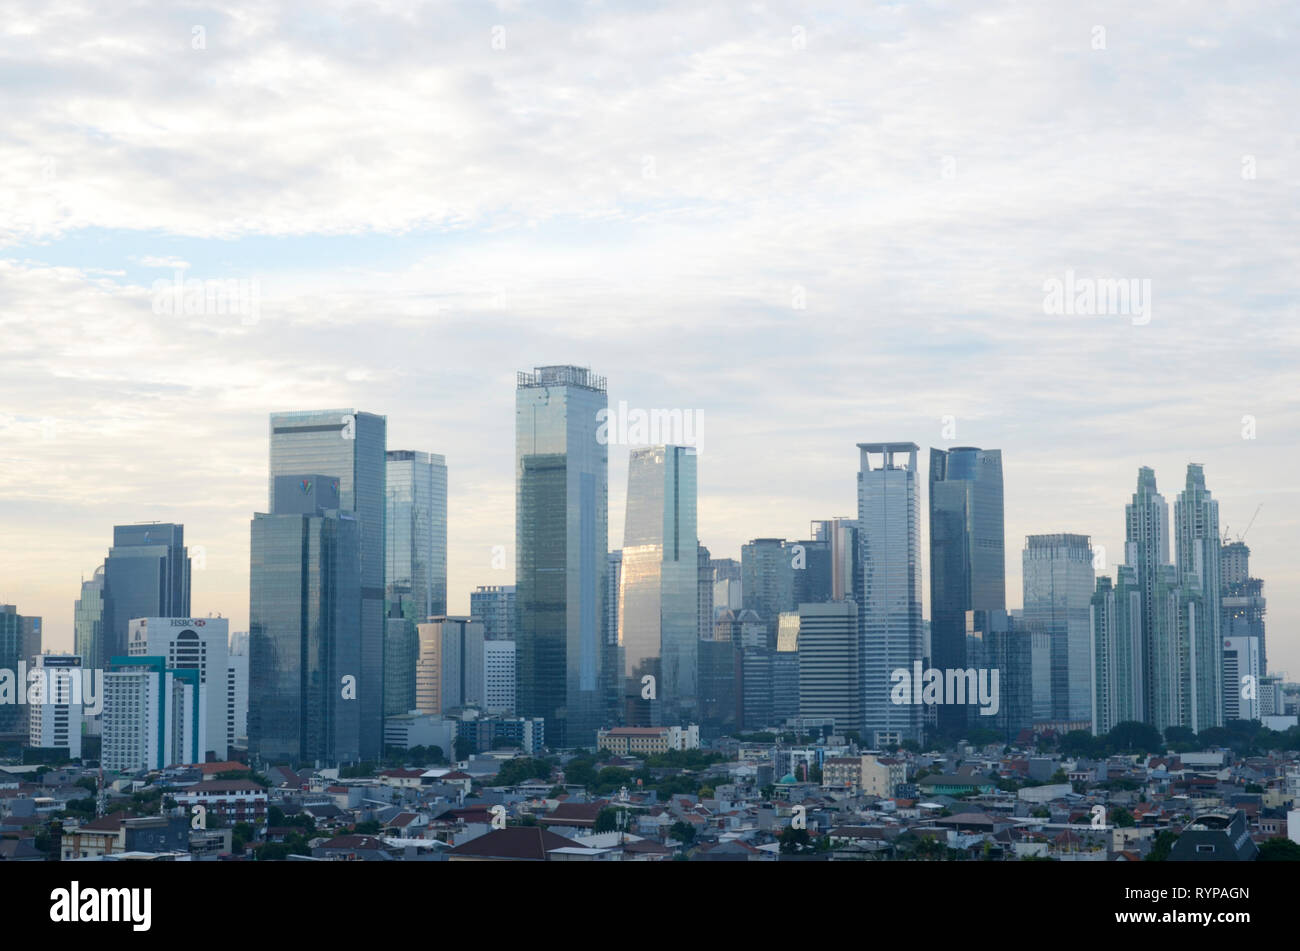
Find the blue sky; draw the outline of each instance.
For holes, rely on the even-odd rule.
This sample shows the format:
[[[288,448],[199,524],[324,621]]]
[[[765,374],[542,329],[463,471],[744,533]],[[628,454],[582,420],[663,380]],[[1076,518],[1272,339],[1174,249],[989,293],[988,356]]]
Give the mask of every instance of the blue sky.
[[[1024,535],[1079,531],[1120,561],[1124,510],[1140,465],[1151,465],[1171,506],[1190,462],[1200,462],[1233,535],[1264,505],[1247,539],[1269,599],[1269,653],[1278,668],[1300,671],[1300,558],[1296,554],[1297,201],[1300,149],[1294,57],[1300,13],[1291,3],[988,3],[836,4],[355,4],[329,2],[203,5],[19,4],[0,31],[0,87],[9,93],[0,149],[0,498],[0,599],[42,616],[53,647],[69,647],[77,584],[104,557],[114,523],[175,519],[204,554],[192,606],[247,626],[248,519],[265,506],[268,412],[344,405],[389,416],[390,447],[444,452],[450,469],[450,609],[465,612],[472,587],[512,580],[490,564],[493,545],[513,546],[513,373],[547,363],[578,363],[608,377],[611,403],[696,410],[705,418],[699,519],[702,541],[721,558],[754,536],[806,537],[808,520],[854,513],[855,443],[893,439],[1004,450],[1009,603],[1018,605]],[[1076,276],[1151,282],[1151,320],[1045,313],[1044,282]],[[152,284],[177,270],[196,280],[257,280],[259,318],[155,313]],[[626,450],[611,451],[610,545],[622,539]]]

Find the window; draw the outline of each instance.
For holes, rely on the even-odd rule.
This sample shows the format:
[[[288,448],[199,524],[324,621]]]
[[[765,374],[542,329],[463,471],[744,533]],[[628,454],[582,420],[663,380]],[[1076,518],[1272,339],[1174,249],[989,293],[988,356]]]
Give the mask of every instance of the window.
[[[1216,847],[1211,844],[1197,844],[1196,849],[1197,853],[1215,853]]]

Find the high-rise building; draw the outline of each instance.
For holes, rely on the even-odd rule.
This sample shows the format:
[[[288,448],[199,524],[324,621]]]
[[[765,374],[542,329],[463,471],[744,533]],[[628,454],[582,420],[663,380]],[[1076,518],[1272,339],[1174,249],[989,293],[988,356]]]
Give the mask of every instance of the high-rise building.
[[[741,575],[741,563],[735,559],[725,558],[710,558],[713,571],[713,608],[715,621],[724,611],[739,612],[744,608]]]
[[[1115,582],[1105,575],[1097,579],[1095,592],[1091,600],[1092,654],[1093,671],[1092,728],[1094,735],[1105,735],[1119,723],[1139,720],[1144,707],[1143,658],[1143,592],[1134,566],[1117,566]]]
[[[1047,633],[1051,643],[1051,721],[1078,721],[1090,719],[1092,714],[1092,626],[1090,618],[1092,599],[1096,589],[1092,547],[1088,536],[1074,534],[1028,535],[1023,555],[1023,617],[1029,625]]]
[[[126,656],[130,620],[142,617],[188,617],[190,612],[190,560],[184,542],[183,525],[166,523],[144,523],[115,526],[113,544],[104,565],[103,593],[105,610],[101,644],[94,663],[87,661],[87,666],[103,668],[111,656]]]
[[[618,643],[622,660],[624,722],[630,726],[670,726],[691,723],[697,718],[697,644],[699,639],[698,544],[696,527],[697,459],[694,447],[660,446],[632,450],[630,458],[620,591]]]
[[[416,709],[425,714],[441,715],[468,705],[483,706],[485,702],[486,680],[485,644],[483,626],[469,617],[439,616],[417,625],[419,644],[416,684]]]
[[[698,638],[703,639],[711,639],[713,635],[714,618],[713,603],[713,567],[709,550],[700,544],[697,549],[697,589],[698,603],[697,618]]]
[[[200,719],[198,669],[169,669],[163,656],[111,657],[104,679],[101,764],[105,770],[131,773],[141,770],[158,770],[203,762]]]
[[[1225,637],[1223,643],[1223,685],[1224,721],[1260,719],[1259,683],[1263,675],[1258,640],[1252,637]]]
[[[1194,573],[1180,575],[1176,567],[1164,564],[1157,573],[1154,604],[1153,662],[1150,669],[1151,713],[1147,721],[1163,732],[1170,726],[1183,726],[1197,732],[1222,723],[1223,709],[1221,691],[1222,661],[1220,644],[1215,637],[1215,629]]]
[[[480,586],[470,594],[471,618],[483,625],[485,639],[489,641],[501,640],[513,642],[516,607],[516,586],[493,585],[495,586]]]
[[[1257,639],[1259,646],[1259,659],[1261,675],[1267,671],[1267,661],[1264,619],[1266,604],[1262,589],[1264,581],[1250,576],[1249,565],[1250,550],[1241,540],[1223,545],[1221,552],[1221,598],[1220,602],[1221,620],[1220,628],[1223,639],[1248,637]]]
[[[832,718],[837,731],[861,731],[864,706],[861,698],[862,680],[860,666],[863,656],[859,641],[858,609],[852,600],[800,604],[797,649],[799,673],[799,716],[806,718]]]
[[[813,537],[816,541],[825,543],[829,546],[830,562],[830,592],[827,600],[844,600],[853,598],[858,570],[857,524],[855,519],[838,517],[833,519],[813,521],[811,525]]]
[[[247,749],[249,698],[249,632],[233,632],[230,638],[227,662],[226,691],[226,740],[229,748]]]
[[[1009,615],[1005,610],[980,611],[974,610],[967,613],[967,663],[982,677],[988,677],[993,703],[981,703],[977,688],[976,697],[967,692],[968,721],[971,727],[995,731],[1008,742],[1014,741],[1020,732],[1033,727],[1033,645],[1036,632],[1033,622]],[[997,671],[997,688],[992,688],[992,671]]]
[[[95,570],[91,579],[81,581],[80,597],[74,603],[74,651],[88,667],[95,667],[101,658],[100,652],[105,618],[104,583],[104,567],[101,563]]]
[[[949,450],[931,449],[929,469],[931,648],[933,666],[946,670],[968,668],[965,656],[967,612],[1005,610],[1005,561],[1002,463],[1000,451],[962,447]],[[938,706],[938,727],[946,731],[964,731],[968,711],[962,705],[946,704]]]
[[[914,443],[859,443],[860,459],[858,486],[859,578],[854,600],[858,603],[862,677],[863,739],[878,746],[922,737],[922,713],[919,705],[892,703],[893,672],[899,669],[912,670],[914,661],[923,660],[920,559],[920,529],[917,460],[918,446]]]
[[[619,645],[619,612],[623,554],[621,549],[608,551],[605,585],[602,670],[601,677],[605,718],[606,723],[622,724],[624,715],[623,704],[623,655]]]
[[[39,703],[29,705],[29,743],[31,747],[64,749],[68,759],[81,759],[82,717],[85,683],[80,655],[39,654],[34,658],[33,669],[39,671],[42,690]]]
[[[775,645],[780,613],[795,610],[794,585],[794,570],[795,552],[783,538],[760,538],[751,541],[742,547],[741,568],[741,592],[743,608],[754,612],[768,625],[768,648]]]
[[[516,644],[511,640],[486,640],[483,645],[484,657],[484,667],[483,709],[487,714],[513,713],[516,707]]]
[[[17,682],[17,672],[22,669],[21,665],[31,665],[42,652],[42,621],[41,617],[20,615],[14,605],[0,604],[0,670],[14,671],[15,689],[25,689],[25,685]],[[14,702],[0,703],[0,735],[26,741],[29,731],[28,705]]]
[[[1174,508],[1175,561],[1181,583],[1187,585],[1190,577],[1201,598],[1201,610],[1207,630],[1206,653],[1192,658],[1198,679],[1206,689],[1213,692],[1214,724],[1222,723],[1222,688],[1221,575],[1220,564],[1221,542],[1218,505],[1206,486],[1203,465],[1188,464],[1185,487],[1177,497]],[[1206,664],[1212,668],[1212,676],[1207,676]],[[1202,729],[1209,724],[1198,717]]]
[[[591,747],[605,716],[608,693],[602,689],[603,628],[608,536],[608,445],[598,437],[599,414],[608,404],[604,378],[576,366],[548,366],[517,374],[516,407],[516,468],[518,701],[522,717],[543,717],[548,740],[558,748]]]
[[[444,455],[406,450],[390,450],[386,452],[385,581],[389,605],[402,604],[400,615],[417,622],[446,613],[447,577],[447,468]]]
[[[361,604],[359,621],[349,635],[358,641],[359,665],[356,671],[359,754],[366,759],[377,759],[382,749],[384,700],[386,563],[385,555],[387,494],[386,417],[347,409],[271,414],[270,421],[270,462],[269,483],[273,507],[277,478],[311,473],[338,480],[338,511],[353,514],[358,532]]]
[[[212,761],[221,762],[228,758],[227,739],[227,713],[229,622],[223,618],[169,618],[154,617],[133,619],[129,624],[128,657],[155,656],[163,657],[169,670],[198,670],[199,721],[202,740],[201,754]]]
[[[1140,467],[1135,494],[1126,508],[1125,563],[1134,569],[1142,600],[1140,631],[1142,643],[1141,655],[1134,659],[1140,666],[1135,675],[1142,686],[1142,705],[1136,712],[1136,719],[1153,723],[1155,678],[1149,674],[1154,664],[1156,648],[1155,638],[1156,586],[1161,567],[1170,564],[1170,538],[1168,505],[1157,490],[1154,471],[1148,467]]]
[[[340,509],[341,478],[315,474],[277,476],[271,514],[255,514],[251,524],[250,605],[250,699],[248,725],[250,752],[269,762],[341,764],[360,759],[361,702],[367,685],[381,687],[374,678],[362,679],[362,619],[361,524],[355,512]]]
[[[400,616],[390,616],[385,619],[384,717],[401,715],[410,712],[415,706],[416,665],[418,660],[418,645],[417,622],[413,619]],[[401,610],[396,605],[390,605],[390,611]]]

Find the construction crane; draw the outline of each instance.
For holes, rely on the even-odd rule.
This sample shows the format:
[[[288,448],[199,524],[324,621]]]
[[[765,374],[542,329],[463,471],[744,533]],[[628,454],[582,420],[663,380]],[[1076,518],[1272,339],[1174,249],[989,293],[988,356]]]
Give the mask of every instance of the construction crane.
[[[1242,542],[1245,536],[1249,531],[1257,517],[1259,512],[1262,507],[1262,502],[1257,507],[1246,527],[1236,538],[1236,542]],[[1222,543],[1225,545],[1229,543],[1229,539],[1228,526],[1225,525]]]

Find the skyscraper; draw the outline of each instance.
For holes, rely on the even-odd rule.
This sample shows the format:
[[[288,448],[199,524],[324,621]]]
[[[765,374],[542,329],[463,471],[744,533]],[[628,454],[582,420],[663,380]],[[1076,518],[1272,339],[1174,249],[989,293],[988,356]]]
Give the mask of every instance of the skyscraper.
[[[1162,565],[1156,574],[1154,605],[1153,661],[1150,669],[1149,690],[1152,701],[1148,721],[1162,732],[1171,726],[1183,726],[1197,732],[1222,723],[1221,677],[1222,673],[1221,647],[1214,635],[1214,628],[1194,574],[1180,575],[1175,565]]]
[[[1140,665],[1135,675],[1142,686],[1142,705],[1136,712],[1136,719],[1153,722],[1151,712],[1154,708],[1154,678],[1148,674],[1155,662],[1155,614],[1156,582],[1162,566],[1170,564],[1169,507],[1157,490],[1154,471],[1148,467],[1140,467],[1136,491],[1126,509],[1125,563],[1133,568],[1142,599],[1141,628],[1142,647],[1140,656],[1134,660]]]
[[[300,477],[309,473],[338,480],[338,510],[354,514],[359,543],[361,609],[359,623],[352,629],[358,640],[359,669],[356,673],[360,753],[366,759],[376,759],[382,750],[384,690],[386,491],[386,417],[347,409],[325,410],[272,414],[270,418],[270,463],[269,484],[273,507],[276,479],[282,476]]]
[[[1051,645],[1051,719],[1055,721],[1084,721],[1092,718],[1092,627],[1090,617],[1092,599],[1096,588],[1090,537],[1076,534],[1028,535],[1023,555],[1023,617],[1028,624],[1048,634]]]
[[[1266,602],[1262,592],[1263,581],[1250,576],[1249,563],[1250,550],[1241,540],[1223,545],[1221,552],[1221,633],[1223,638],[1255,638],[1258,642],[1259,664],[1261,675],[1267,672],[1267,659],[1264,621]]]
[[[250,752],[269,762],[340,764],[360,758],[361,701],[366,683],[358,675],[361,670],[361,526],[354,512],[340,510],[340,479],[326,475],[278,476],[270,514],[255,514],[251,524],[250,602],[250,692],[248,730]]]
[[[104,564],[103,588],[104,620],[98,653],[83,655],[83,663],[90,667],[105,667],[112,656],[125,656],[127,652],[129,621],[141,617],[188,617],[190,612],[190,560],[184,542],[183,525],[167,523],[143,523],[114,526],[113,545]]]
[[[401,615],[417,622],[446,612],[447,560],[447,469],[444,455],[406,450],[391,450],[386,453],[385,580],[389,605],[403,604]]]
[[[523,717],[544,717],[547,739],[559,748],[593,745],[605,713],[601,680],[604,645],[602,641],[608,537],[608,446],[598,436],[598,412],[608,409],[605,380],[584,367],[548,366],[517,374],[516,407],[516,470],[518,703]]]
[[[891,702],[892,674],[897,669],[911,670],[914,662],[923,659],[917,463],[918,446],[914,443],[859,443],[860,459],[858,490],[859,563],[861,573],[855,600],[859,607],[863,716],[864,737],[877,745],[921,738],[923,717],[920,705]]]
[[[800,605],[798,617],[799,635],[797,645],[799,677],[799,716],[806,718],[833,718],[837,731],[861,731],[864,706],[861,697],[863,681],[859,667],[863,657],[859,641],[858,607],[851,599],[818,603],[804,603]]]
[[[1177,497],[1174,508],[1175,561],[1181,583],[1194,585],[1200,595],[1202,619],[1207,628],[1201,649],[1189,661],[1198,682],[1198,690],[1212,690],[1214,707],[1213,725],[1222,724],[1222,687],[1221,578],[1220,562],[1221,546],[1218,505],[1207,488],[1202,464],[1188,464],[1184,490]],[[1201,715],[1197,718],[1201,729],[1211,724]]]
[[[480,586],[470,594],[471,619],[483,624],[485,640],[504,640],[513,641],[516,610],[516,589],[514,585],[494,585],[492,586]]]
[[[198,671],[198,699],[200,754],[219,762],[227,760],[227,716],[229,621],[223,618],[136,618],[130,622],[127,654],[131,657],[155,656],[164,658],[169,669]]]
[[[74,605],[74,650],[87,667],[94,667],[101,658],[100,652],[105,618],[104,583],[104,567],[101,563],[95,570],[91,579],[82,581],[80,595]]]
[[[758,538],[741,547],[741,590],[743,607],[756,613],[768,627],[768,647],[775,647],[780,614],[795,610],[794,585],[794,568],[795,554],[785,540],[780,538]]]
[[[697,457],[694,448],[669,445],[632,450],[630,457],[620,591],[618,644],[622,661],[624,723],[630,726],[684,726],[697,716],[697,675],[699,628],[698,574],[699,558],[696,523]]]
[[[26,690],[27,685],[18,681],[18,671],[22,669],[19,664],[33,664],[42,650],[42,621],[41,617],[20,615],[14,605],[0,604],[0,670],[10,671],[13,680],[10,686],[15,691]],[[0,735],[25,741],[29,730],[28,705],[15,702],[17,698],[9,698],[6,702],[0,703]]]
[[[1103,735],[1122,722],[1139,720],[1144,706],[1143,658],[1143,592],[1134,566],[1117,566],[1115,582],[1105,576],[1097,579],[1095,592],[1091,600],[1093,684],[1092,708],[1093,734]]]
[[[963,447],[950,450],[931,449],[929,475],[931,622],[932,665],[941,669],[966,669],[966,611],[997,611],[1005,609],[1005,563],[1002,461],[1000,451]],[[965,729],[968,710],[962,705],[941,705],[938,710],[938,726],[945,731]]]

